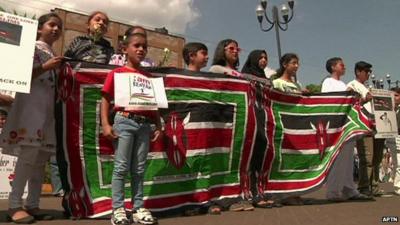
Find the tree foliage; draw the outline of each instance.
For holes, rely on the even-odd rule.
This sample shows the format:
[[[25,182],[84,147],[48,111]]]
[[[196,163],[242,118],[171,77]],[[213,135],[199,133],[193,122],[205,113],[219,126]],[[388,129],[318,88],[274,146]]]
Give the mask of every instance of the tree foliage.
[[[320,93],[321,91],[321,85],[314,84],[310,84],[305,87],[310,91],[311,94],[316,93]]]
[[[8,11],[4,8],[1,5],[0,7],[0,12],[4,12],[12,14],[19,16],[25,17],[28,18],[28,14],[26,12],[23,14],[18,13],[14,8],[12,11]],[[36,15],[33,15],[31,18],[31,19],[36,20]]]

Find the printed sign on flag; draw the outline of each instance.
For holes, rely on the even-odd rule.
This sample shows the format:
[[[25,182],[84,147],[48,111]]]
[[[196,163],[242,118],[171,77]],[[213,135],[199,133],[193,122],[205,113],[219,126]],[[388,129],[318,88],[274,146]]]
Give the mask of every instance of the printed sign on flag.
[[[119,107],[124,107],[126,111],[133,110],[155,110],[160,107],[167,107],[166,101],[166,97],[164,89],[162,82],[156,82],[152,79],[138,73],[115,73],[114,79],[115,85],[115,105]],[[156,92],[157,94],[159,97],[156,96]]]

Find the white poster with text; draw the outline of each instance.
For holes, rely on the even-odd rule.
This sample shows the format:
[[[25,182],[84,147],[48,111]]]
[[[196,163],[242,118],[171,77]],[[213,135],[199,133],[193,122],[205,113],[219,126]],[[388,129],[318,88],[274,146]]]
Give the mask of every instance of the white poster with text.
[[[31,19],[10,14],[4,12],[0,12],[0,59],[1,63],[0,72],[0,89],[5,90],[26,93],[30,93],[30,87],[34,53],[37,31],[37,21]]]
[[[139,110],[155,110],[158,108],[167,108],[168,105],[163,82],[163,78],[150,78],[141,74],[137,73],[115,73],[114,78],[115,91],[114,95],[115,101],[115,106],[120,107],[124,107],[126,111]]]
[[[376,129],[377,133],[375,134],[375,138],[395,138],[398,134],[397,122],[396,118],[394,98],[394,94],[392,91],[380,89],[371,89],[371,93],[373,97],[372,102],[372,107],[375,118],[376,125]]]

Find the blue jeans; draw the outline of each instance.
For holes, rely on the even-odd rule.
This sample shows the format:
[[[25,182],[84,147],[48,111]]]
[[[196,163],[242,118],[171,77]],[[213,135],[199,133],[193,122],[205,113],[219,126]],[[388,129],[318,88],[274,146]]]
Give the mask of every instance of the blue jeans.
[[[124,202],[125,196],[124,197],[125,178],[130,170],[132,176],[131,183],[132,200],[135,209],[143,208],[143,187],[144,177],[147,155],[149,150],[150,134],[151,129],[149,123],[138,123],[132,119],[126,118],[120,115],[116,114],[114,120],[113,128],[119,138],[114,143],[115,152],[114,159],[114,167],[112,177],[112,205],[113,209],[124,207]]]
[[[60,176],[58,164],[57,165],[56,155],[52,155],[50,158],[50,164],[51,181],[53,192],[52,194],[54,195],[59,194],[63,191]]]

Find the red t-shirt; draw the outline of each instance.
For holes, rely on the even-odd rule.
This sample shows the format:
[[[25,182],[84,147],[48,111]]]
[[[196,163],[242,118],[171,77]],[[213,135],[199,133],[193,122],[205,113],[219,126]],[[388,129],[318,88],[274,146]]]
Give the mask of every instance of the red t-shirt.
[[[146,76],[147,77],[152,77],[151,73],[149,73],[145,71],[132,68],[124,67],[119,67],[109,72],[107,76],[103,86],[102,93],[106,93],[107,94],[113,99],[114,99],[114,77],[115,73],[138,73]],[[155,119],[156,115],[157,110],[137,110],[133,111],[128,111],[138,115],[144,116]],[[117,111],[124,111],[124,107],[115,107],[114,110]]]

